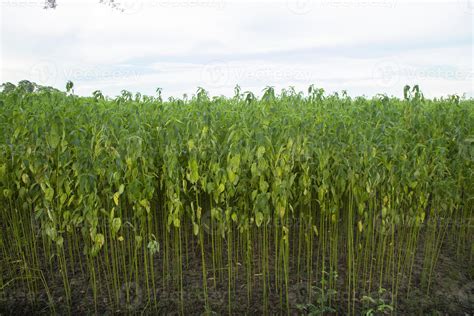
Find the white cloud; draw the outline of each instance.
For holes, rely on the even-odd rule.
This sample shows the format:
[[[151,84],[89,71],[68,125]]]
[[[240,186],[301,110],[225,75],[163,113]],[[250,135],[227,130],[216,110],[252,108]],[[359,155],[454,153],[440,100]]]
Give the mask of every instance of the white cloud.
[[[469,0],[412,2],[399,0],[305,0],[238,2],[223,0],[122,0],[125,12],[114,10],[94,0],[77,1],[58,0],[59,6],[54,10],[42,10],[43,0],[2,0],[1,45],[1,81],[17,81],[26,79],[62,88],[67,80],[73,80],[79,94],[89,94],[98,88],[110,95],[116,95],[123,89],[152,94],[157,86],[163,87],[166,95],[192,94],[199,85],[208,88],[212,94],[232,95],[235,83],[259,93],[267,84],[281,88],[293,86],[304,91],[311,82],[330,91],[347,89],[352,95],[383,93],[400,95],[403,85],[418,83],[427,95],[435,96],[466,92],[472,96],[472,19],[474,15]]]

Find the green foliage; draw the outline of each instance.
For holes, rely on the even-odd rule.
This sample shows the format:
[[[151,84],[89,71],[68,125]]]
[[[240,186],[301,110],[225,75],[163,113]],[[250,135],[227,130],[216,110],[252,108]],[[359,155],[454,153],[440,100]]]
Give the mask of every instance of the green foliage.
[[[351,98],[346,93],[327,95],[323,89],[310,86],[307,95],[290,87],[278,95],[273,87],[266,87],[261,100],[237,86],[233,98],[211,97],[202,87],[190,98],[163,100],[160,87],[152,97],[124,91],[114,99],[107,98],[98,90],[90,97],[80,97],[22,80],[18,85],[4,84],[0,97],[0,257],[21,261],[23,265],[47,275],[58,265],[63,280],[67,303],[71,303],[69,279],[72,271],[82,271],[90,280],[94,296],[109,295],[110,301],[119,306],[122,281],[141,283],[147,292],[145,296],[152,299],[160,275],[163,286],[183,289],[183,270],[190,254],[200,247],[204,297],[208,310],[207,289],[227,278],[230,298],[238,277],[246,277],[249,299],[257,281],[262,290],[264,310],[269,304],[269,296],[276,291],[283,307],[290,308],[291,277],[307,281],[307,288],[318,293],[312,305],[303,308],[309,313],[333,312],[334,302],[345,303],[344,313],[355,314],[358,295],[385,286],[395,298],[402,282],[409,290],[416,252],[423,248],[421,284],[424,290],[430,291],[433,270],[445,239],[455,240],[457,258],[468,261],[473,233],[472,227],[474,102],[456,97],[437,100],[425,99],[418,86],[404,88],[404,100],[383,95],[372,98]],[[366,297],[367,312],[387,312],[391,309],[386,301]],[[31,279],[24,288],[33,292],[41,285]],[[16,274],[14,267],[2,266],[6,278]],[[344,271],[339,280],[323,271],[336,273],[342,265]],[[73,92],[73,82],[67,82],[67,92]],[[341,300],[341,293],[348,293],[348,298]]]
[[[313,287],[313,292],[315,292],[316,298],[314,303],[305,304],[301,304],[297,306],[299,310],[303,311],[307,315],[315,316],[318,315],[324,315],[328,313],[334,313],[338,311],[334,308],[335,304],[333,302],[336,297],[337,299],[337,291],[333,289],[329,288],[328,283],[324,277],[320,282],[320,287]],[[337,273],[330,274],[324,271],[321,273],[324,275],[329,275],[329,277],[334,283],[337,279]]]
[[[363,296],[361,300],[363,304],[363,315],[369,316],[378,315],[383,315],[390,314],[394,310],[393,306],[389,304],[384,300],[382,296],[387,290],[380,288],[377,293],[376,297],[367,296]]]
[[[74,85],[72,81],[68,81],[66,85],[66,91],[68,92],[72,92],[73,94],[73,87]]]

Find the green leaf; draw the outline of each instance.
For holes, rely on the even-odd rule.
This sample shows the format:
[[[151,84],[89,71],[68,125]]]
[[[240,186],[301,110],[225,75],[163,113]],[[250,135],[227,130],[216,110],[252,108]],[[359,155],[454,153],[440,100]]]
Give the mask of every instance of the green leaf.
[[[193,140],[191,139],[189,140],[188,141],[188,150],[191,151],[195,148],[195,145]]]
[[[96,234],[95,237],[94,241],[98,248],[99,249],[101,249],[105,241],[105,238],[103,234]]]
[[[176,228],[179,228],[180,226],[180,219],[177,217],[176,216],[173,220],[173,223]]]
[[[282,205],[278,205],[277,208],[278,213],[281,219],[282,218],[283,218],[285,214],[285,210],[286,211],[284,206]]]
[[[5,176],[6,172],[6,166],[5,164],[1,164],[0,167],[0,179],[1,179]]]
[[[67,197],[66,193],[62,193],[60,196],[60,205],[64,205],[65,201],[66,203]]]
[[[265,191],[266,193],[269,187],[269,184],[265,181],[263,177],[260,177],[259,187],[260,187],[261,192],[265,193]]]
[[[30,179],[29,178],[28,174],[24,173],[23,175],[22,173],[22,181],[26,184],[28,184]]]
[[[224,192],[225,189],[225,185],[222,183],[220,183],[217,190],[218,194],[222,194],[220,193]]]
[[[64,243],[64,240],[62,236],[58,236],[55,240],[56,244],[60,247],[62,247]]]
[[[112,236],[116,236],[114,235],[120,230],[122,223],[121,218],[114,218],[112,221]]]
[[[54,195],[54,189],[48,187],[44,190],[45,196],[46,201],[51,202],[52,202]]]
[[[263,221],[263,213],[261,212],[256,212],[255,219],[255,220],[257,227],[260,227]]]
[[[146,209],[147,213],[150,213],[150,204],[148,200],[144,199],[143,199],[141,200],[140,200],[139,204]]]
[[[47,227],[46,225],[45,231],[47,236],[50,237],[51,240],[56,240],[57,236],[57,232],[55,228],[49,225]]]
[[[238,154],[234,156],[231,159],[229,164],[232,170],[235,170],[239,168],[240,162],[240,155]]]
[[[261,146],[259,148],[258,146],[257,153],[257,158],[260,159],[262,158],[266,150],[265,147]]]
[[[46,136],[46,140],[48,144],[49,144],[51,148],[56,149],[59,144],[60,140],[60,136],[56,126],[54,124],[50,131]]]
[[[189,170],[190,170],[189,177],[189,181],[193,184],[194,184],[199,180],[198,165],[197,161],[195,159],[191,159],[188,164]]]
[[[195,235],[197,236],[199,232],[199,225],[195,223],[193,223],[193,231],[194,235]]]
[[[231,169],[227,169],[227,174],[229,181],[233,184],[235,184],[236,180],[236,175]]]
[[[118,192],[114,194],[113,199],[116,206],[120,205],[119,204],[119,198],[120,194]]]
[[[157,240],[153,240],[148,243],[147,247],[152,255],[153,255],[159,252],[160,250],[160,245]]]
[[[124,191],[125,187],[124,184],[121,184],[119,187],[119,191],[118,192],[120,196]]]

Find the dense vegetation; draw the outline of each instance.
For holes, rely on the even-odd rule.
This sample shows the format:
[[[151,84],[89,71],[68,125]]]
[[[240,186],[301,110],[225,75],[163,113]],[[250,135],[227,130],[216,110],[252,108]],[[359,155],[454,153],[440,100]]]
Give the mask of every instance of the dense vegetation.
[[[164,290],[178,293],[177,311],[186,311],[186,273],[191,269],[199,270],[202,304],[194,307],[196,312],[213,311],[210,295],[216,289],[225,295],[225,312],[236,310],[235,297],[244,287],[248,303],[258,291],[263,313],[272,311],[310,313],[387,313],[397,309],[399,299],[417,288],[428,294],[432,290],[433,272],[444,245],[450,244],[456,261],[474,266],[473,223],[474,101],[451,97],[432,100],[425,99],[419,89],[406,87],[403,100],[381,95],[370,99],[361,97],[351,98],[346,93],[329,95],[311,85],[306,94],[284,89],[278,96],[272,87],[266,88],[261,99],[236,87],[234,98],[210,97],[202,88],[191,98],[162,100],[159,88],[155,97],[125,92],[113,100],[96,91],[91,98],[75,96],[70,82],[66,92],[22,82],[18,86],[4,85],[0,97],[0,299],[15,289],[23,289],[34,305],[41,292],[49,305],[49,313],[74,303],[74,279],[85,279],[94,301],[90,311],[100,311],[104,304],[114,311],[126,305],[127,311],[156,310]],[[59,302],[53,293],[51,279],[59,273],[64,301]],[[417,256],[421,256],[420,280],[412,278]],[[304,295],[300,302],[293,297],[295,285]],[[385,298],[373,296],[386,291]]]

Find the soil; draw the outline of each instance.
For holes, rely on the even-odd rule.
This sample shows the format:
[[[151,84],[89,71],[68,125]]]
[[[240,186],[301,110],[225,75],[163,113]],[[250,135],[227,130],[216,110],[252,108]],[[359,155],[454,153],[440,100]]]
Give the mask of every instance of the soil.
[[[94,298],[89,280],[83,277],[80,271],[72,271],[70,286],[72,290],[72,309],[68,310],[61,276],[58,269],[56,274],[47,276],[48,287],[55,309],[50,308],[48,293],[45,289],[39,291],[36,297],[27,296],[25,289],[14,283],[8,285],[0,294],[0,315],[49,315],[53,313],[59,314],[84,315],[96,314],[105,315],[125,315],[136,314],[155,315],[159,314],[178,315],[180,310],[180,291],[164,289],[161,275],[156,278],[156,289],[153,300],[145,300],[148,294],[146,284],[124,283],[120,295],[122,306],[116,307],[110,300],[108,295],[99,295],[96,310],[94,306]],[[420,288],[423,253],[419,252],[415,260],[410,294],[403,285],[398,294],[395,313],[399,315],[474,315],[474,278],[473,269],[468,262],[457,262],[453,253],[454,245],[445,244],[434,271],[430,294]],[[201,315],[205,313],[202,280],[201,259],[198,251],[189,254],[187,267],[183,272],[183,302],[182,311],[186,315]],[[263,290],[261,284],[261,275],[255,274],[253,278],[252,293],[249,298],[245,271],[241,268],[235,281],[235,286],[231,296],[231,313],[235,315],[254,315],[263,314]],[[311,293],[312,301],[310,301],[306,285],[308,280],[296,279],[296,271],[290,271],[289,289],[290,315],[304,315],[309,313],[311,306],[301,306],[317,300],[318,292]],[[222,273],[221,281],[214,286],[213,273],[208,271],[208,291],[210,314],[215,315],[229,314],[226,272]],[[344,267],[341,263],[338,283],[340,291],[337,296],[331,303],[332,311],[328,311],[325,315],[347,315],[344,287]],[[275,290],[275,283],[272,279],[267,314],[288,314],[286,306],[281,303],[285,301]],[[359,300],[355,314],[362,314],[362,304]],[[385,292],[382,297],[389,303],[391,292]],[[160,271],[162,261],[156,260],[156,271]],[[99,289],[99,293],[107,293],[106,287]],[[127,301],[127,287],[131,297]],[[314,280],[313,284],[317,287],[318,281]]]

